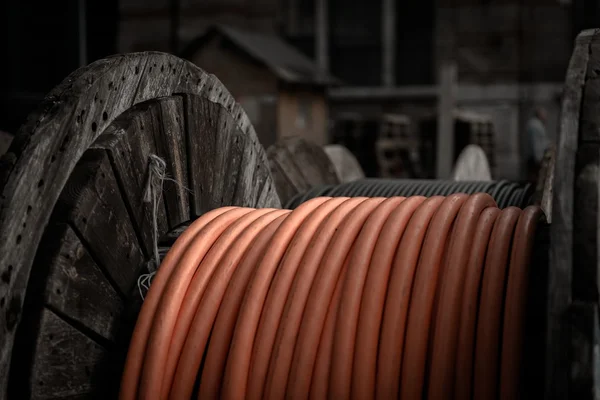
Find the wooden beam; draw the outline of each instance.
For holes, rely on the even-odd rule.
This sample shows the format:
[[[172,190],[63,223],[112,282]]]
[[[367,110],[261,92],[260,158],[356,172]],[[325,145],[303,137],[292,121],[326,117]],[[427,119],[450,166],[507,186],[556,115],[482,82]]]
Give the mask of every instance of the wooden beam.
[[[437,130],[437,155],[436,159],[437,179],[448,179],[451,173],[454,155],[454,122],[453,111],[455,107],[457,87],[457,69],[456,64],[448,62],[443,64],[440,71]]]
[[[430,98],[435,99],[438,95],[438,88],[434,85],[414,85],[416,86],[388,87],[349,87],[333,88],[328,91],[329,97],[333,100],[345,101],[362,100],[372,100],[412,98]]]
[[[396,13],[395,0],[383,0],[382,15],[382,82],[384,87],[391,87],[395,86],[396,41]]]
[[[328,0],[316,0],[316,9],[315,28],[316,36],[315,34],[316,46],[316,61],[321,74],[326,74],[329,70],[329,31]]]
[[[560,83],[547,82],[528,85],[510,84],[460,84],[457,89],[456,97],[458,102],[465,103],[487,101],[518,101],[523,95],[524,90],[530,92],[532,101],[548,101],[556,99],[561,94],[564,84]],[[437,85],[411,85],[409,86],[383,87],[348,87],[331,88],[327,93],[332,100],[342,101],[369,100],[385,100],[427,98],[435,99],[438,95],[439,89]]]

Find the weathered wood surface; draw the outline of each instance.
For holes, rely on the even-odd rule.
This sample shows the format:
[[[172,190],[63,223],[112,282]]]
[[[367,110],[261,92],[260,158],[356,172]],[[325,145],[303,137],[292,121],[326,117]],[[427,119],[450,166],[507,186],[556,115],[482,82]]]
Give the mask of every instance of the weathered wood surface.
[[[267,151],[271,173],[275,183],[277,192],[284,205],[296,194],[304,192],[315,186],[340,183],[333,164],[327,155],[321,147],[300,137],[286,137],[270,147]]]
[[[33,342],[26,340],[31,338],[20,337],[17,343],[30,348],[34,351],[30,354],[32,365],[44,366],[31,371],[31,375],[19,375],[16,379],[30,378],[17,388],[9,388],[11,398],[59,399],[84,398],[93,398],[95,389],[94,376],[98,375],[98,367],[105,356],[106,349],[50,310],[45,308],[40,311],[39,322],[39,329],[45,331],[46,335],[41,335]],[[25,362],[24,358],[16,362]],[[39,360],[42,356],[43,361]]]
[[[122,294],[126,294],[137,279],[139,268],[144,258],[126,207],[117,184],[109,161],[105,152],[101,150],[90,150],[85,153],[75,168],[59,198],[55,212],[61,216],[65,216],[66,220],[86,243],[91,254],[105,270],[108,278]]]
[[[327,145],[323,146],[323,149],[329,158],[333,165],[340,183],[350,182],[366,178],[363,170],[355,156],[345,146],[334,144],[332,145]]]
[[[556,148],[553,146],[546,150],[541,165],[536,184],[535,192],[532,199],[532,203],[540,206],[545,213],[548,223],[552,223],[552,196],[554,183],[554,179],[556,156]]]
[[[164,183],[164,200],[170,229],[191,218],[189,205],[190,195],[188,187],[188,169],[186,136],[184,124],[185,119],[183,105],[183,100],[180,96],[157,99],[155,107],[159,126],[153,130],[158,149],[157,155],[166,161],[168,174],[168,178]]]
[[[597,363],[581,363],[581,353],[586,352],[591,357],[598,357],[594,354],[597,343],[590,342],[594,335],[575,335],[574,331],[579,328],[572,323],[570,316],[577,314],[573,301],[578,299],[582,294],[579,282],[590,268],[597,268],[597,258],[583,261],[594,265],[589,267],[576,263],[574,255],[578,239],[575,235],[578,229],[583,229],[580,218],[575,219],[575,210],[582,199],[577,195],[576,186],[581,165],[580,154],[580,143],[591,139],[588,127],[593,125],[588,122],[591,116],[587,110],[593,108],[592,97],[587,93],[590,82],[600,70],[600,65],[595,65],[598,58],[594,52],[595,44],[598,40],[598,30],[589,30],[581,33],[577,38],[567,73],[564,91],[554,173],[551,237],[549,262],[548,315],[546,363],[546,388],[545,395],[546,399],[593,398],[594,390],[582,390],[581,381],[573,375],[586,375],[591,371],[574,371],[581,366],[592,365],[596,369]],[[584,216],[588,219],[592,218],[596,224],[597,203],[593,213]]]
[[[54,254],[50,254],[48,274],[51,278],[44,290],[45,304],[50,308],[94,332],[107,340],[114,340],[116,335],[117,323],[115,319],[121,312],[123,307],[121,296],[104,274],[103,270],[96,263],[88,250],[71,226],[67,224],[57,224],[52,229],[51,234],[60,239]]]
[[[150,101],[135,106],[117,118],[98,138],[92,145],[92,148],[101,148],[106,150],[113,166],[116,179],[124,195],[124,200],[129,210],[134,228],[141,238],[140,242],[146,256],[151,255],[154,241],[153,234],[154,215],[152,203],[144,202],[144,196],[148,177],[149,159],[150,155],[158,153],[154,139],[153,130],[156,114],[152,112]],[[159,234],[165,233],[168,229],[167,215],[164,202],[160,202],[157,207],[156,220]]]
[[[100,60],[75,72],[49,94],[40,107],[21,128],[0,166],[0,307],[2,311],[0,324],[0,399],[5,399],[8,382],[20,398],[79,398],[113,385],[108,391],[114,394],[116,373],[95,374],[114,353],[104,351],[115,341],[126,347],[128,327],[120,323],[124,319],[135,320],[139,299],[132,303],[129,299],[137,294],[136,279],[152,256],[153,235],[152,206],[143,201],[148,173],[148,156],[155,153],[166,161],[168,176],[176,182],[167,181],[158,213],[158,230],[161,235],[189,218],[216,207],[229,204],[258,207],[280,207],[264,152],[246,115],[218,80],[190,63],[162,53],[137,53]],[[40,379],[46,388],[53,379],[52,389],[35,388],[21,397],[22,385]],[[17,327],[21,335],[9,370]],[[46,225],[51,234],[42,241]],[[204,125],[212,117],[214,125]],[[69,348],[66,339],[74,341]]]

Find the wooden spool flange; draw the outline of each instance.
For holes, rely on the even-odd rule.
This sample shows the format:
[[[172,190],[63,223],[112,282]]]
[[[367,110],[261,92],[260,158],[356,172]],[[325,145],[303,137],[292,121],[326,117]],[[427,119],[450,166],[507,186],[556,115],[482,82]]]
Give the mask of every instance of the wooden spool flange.
[[[98,61],[73,73],[48,95],[37,112],[32,114],[16,136],[0,167],[0,309],[0,399],[11,399],[115,398],[132,325],[141,301],[138,294],[137,280],[153,256],[154,206],[144,200],[150,155],[156,155],[165,161],[168,177],[156,211],[158,237],[164,236],[185,222],[219,206],[281,207],[264,152],[246,115],[219,81],[190,63],[170,55],[152,52],[118,56]]]
[[[598,206],[600,142],[600,30],[586,30],[577,37],[567,73],[563,96],[559,135],[556,149],[553,185],[548,193],[552,193],[549,262],[547,341],[546,362],[546,399],[595,399],[599,390],[600,358],[600,331],[598,301],[599,280],[598,269]]]
[[[277,192],[284,205],[296,195],[305,192],[315,186],[330,184],[339,184],[340,182],[334,166],[322,147],[299,137],[286,137],[268,148],[267,155],[272,175],[274,179]]]
[[[329,158],[333,165],[337,176],[340,183],[344,183],[364,179],[365,175],[363,170],[355,156],[351,153],[349,149],[342,145],[336,144],[332,144],[323,146],[323,149]]]

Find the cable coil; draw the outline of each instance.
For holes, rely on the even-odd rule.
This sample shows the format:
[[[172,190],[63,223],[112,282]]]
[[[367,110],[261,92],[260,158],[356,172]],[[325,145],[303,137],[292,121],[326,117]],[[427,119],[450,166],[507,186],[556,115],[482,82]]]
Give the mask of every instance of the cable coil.
[[[286,204],[286,208],[293,209],[302,203],[312,198],[319,197],[354,197],[358,196],[373,197],[384,197],[401,196],[405,197],[416,196],[447,196],[454,193],[464,193],[468,194],[481,193],[487,193],[491,195],[501,209],[511,206],[523,208],[529,204],[535,188],[529,183],[523,183],[507,181],[460,181],[438,180],[414,180],[392,179],[363,179],[336,185],[321,185],[295,196]]]
[[[177,240],[162,263],[143,304],[130,345],[120,391],[121,400],[211,398],[236,399],[326,398],[343,399],[420,399],[518,399],[529,266],[537,223],[544,216],[538,207],[499,209],[490,195],[481,193],[472,195],[454,194],[449,196],[372,198],[320,197],[305,202],[294,210],[258,209],[227,207],[214,210],[197,219]]]

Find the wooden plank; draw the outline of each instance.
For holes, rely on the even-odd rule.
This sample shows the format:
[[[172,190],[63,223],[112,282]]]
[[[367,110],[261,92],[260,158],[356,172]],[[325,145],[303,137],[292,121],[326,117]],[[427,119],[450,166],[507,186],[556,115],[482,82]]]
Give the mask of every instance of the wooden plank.
[[[90,398],[96,390],[95,385],[98,368],[106,352],[104,348],[81,333],[48,309],[42,311],[40,330],[45,334],[38,337],[36,344],[30,379],[31,391],[31,399],[42,400],[75,398],[79,396]]]
[[[128,292],[137,279],[139,269],[144,260],[134,229],[114,176],[106,153],[102,150],[89,150],[83,156],[60,197],[57,207],[68,211],[68,221],[82,239],[91,255],[106,272],[110,281],[123,295]]]
[[[63,224],[53,229],[52,234],[59,238],[59,245],[51,259],[47,281],[44,293],[45,303],[53,309],[108,340],[114,340],[123,306],[122,299],[114,289],[89,254],[71,227]]]
[[[600,141],[600,36],[597,31],[594,35],[585,36],[585,41],[581,37],[580,42],[588,48],[588,62],[586,70],[586,77],[583,92],[583,101],[581,105],[580,129],[582,141]]]
[[[552,223],[552,202],[554,186],[554,181],[556,154],[556,149],[552,148],[549,152],[549,159],[548,159],[546,171],[544,179],[543,190],[542,196],[540,201],[540,205],[546,216],[547,223]]]
[[[600,385],[600,354],[597,349],[600,338],[599,309],[596,302],[584,302],[576,301],[571,306],[569,310],[569,321],[565,323],[570,329],[571,336],[570,340],[571,364],[568,366],[571,372],[569,392],[569,398],[580,400],[592,400],[598,398],[597,392]]]
[[[153,207],[151,203],[144,202],[144,198],[149,171],[149,155],[158,153],[154,139],[155,116],[151,111],[148,103],[130,109],[114,121],[91,147],[107,149],[114,173],[122,193],[134,226],[147,257],[152,257],[154,243],[153,230]],[[165,205],[162,200],[157,207],[157,224],[159,237],[168,231],[168,224],[166,214]]]
[[[215,168],[214,170],[215,174],[212,183],[210,195],[210,205],[211,209],[218,207],[225,203],[225,197],[229,202],[233,197],[233,193],[235,186],[235,181],[238,171],[232,171],[228,164],[234,160],[231,159],[232,151],[231,147],[233,132],[235,129],[235,125],[227,110],[219,106],[217,121],[217,133],[214,137],[216,149],[215,153],[207,157],[212,158]],[[245,166],[251,168],[253,166]]]
[[[576,175],[573,193],[574,200],[573,211],[573,263],[572,280],[573,300],[596,302],[598,298],[600,278],[598,268],[598,238],[597,234],[598,224],[598,210],[599,172],[600,144],[583,142],[578,145]]]
[[[155,140],[157,144],[158,154],[166,163],[169,180],[164,181],[163,194],[170,229],[190,219],[189,201],[190,195],[188,191],[188,168],[183,109],[183,99],[178,96],[158,99],[155,106],[159,114],[158,119],[160,126],[154,130]]]
[[[581,136],[583,141],[600,141],[600,77],[596,77],[586,81],[584,88],[583,101],[581,111]],[[600,69],[600,64],[596,67]]]
[[[249,156],[249,152],[256,154],[251,143],[245,134],[238,129],[235,129],[235,125],[230,120],[229,137],[229,150],[227,159],[225,163],[225,174],[228,178],[222,196],[221,204],[229,204],[237,206],[246,206],[253,203],[256,199],[256,194],[257,188],[252,185],[252,180],[257,165],[257,161],[256,157]],[[246,168],[246,166],[254,166],[255,168]]]
[[[309,187],[302,179],[302,177],[295,167],[287,162],[284,155],[280,151],[276,151],[272,148],[270,148],[267,153],[269,158],[270,171],[273,177],[278,195],[284,205],[285,204],[298,193],[302,193],[309,189]]]
[[[578,146],[583,83],[585,79],[589,54],[589,43],[595,31],[584,31],[577,38],[566,76],[555,164],[555,179],[553,191],[552,222],[550,235],[551,241],[549,260],[548,321],[546,343],[546,382],[545,399],[561,399],[568,398],[570,370],[569,337],[568,327],[565,322],[572,297],[573,235],[573,216],[576,154]]]
[[[232,168],[237,165],[237,176],[231,204],[238,206],[247,206],[256,202],[258,189],[254,182],[255,173],[261,176],[265,174],[269,174],[268,168],[261,164],[258,158],[258,154],[255,149],[256,144],[252,143],[252,139],[243,134],[240,130],[234,130],[232,137],[232,161],[231,159]],[[244,168],[241,166],[253,165],[256,168]]]
[[[218,178],[213,156],[217,151],[218,120],[220,113],[220,108],[217,104],[197,96],[184,96],[188,157],[191,189],[193,193],[193,210],[195,217],[211,210],[212,203],[211,198],[214,182]]]

